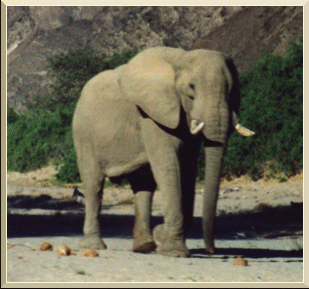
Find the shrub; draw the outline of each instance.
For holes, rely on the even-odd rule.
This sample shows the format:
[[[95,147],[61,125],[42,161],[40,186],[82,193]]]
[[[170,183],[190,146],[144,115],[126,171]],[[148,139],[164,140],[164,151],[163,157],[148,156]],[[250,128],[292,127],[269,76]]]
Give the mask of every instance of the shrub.
[[[17,121],[8,125],[7,134],[7,162],[8,170],[23,172],[39,168],[47,164],[52,158],[59,160],[64,158],[67,150],[71,145],[71,133],[70,124],[72,116],[72,110],[68,109],[58,110],[54,113],[41,109],[37,109],[31,111],[24,115],[20,115]]]
[[[110,57],[108,57],[104,54],[92,50],[88,48],[82,48],[64,53],[60,53],[53,56],[48,56],[47,59],[49,65],[53,72],[54,78],[54,84],[52,84],[49,91],[42,96],[35,98],[33,102],[28,105],[29,109],[36,108],[42,108],[54,111],[61,106],[64,106],[72,102],[76,103],[80,95],[80,93],[83,87],[88,80],[97,74],[108,69],[113,69],[118,66],[125,63],[139,51],[136,49],[125,51],[119,54],[115,54]]]
[[[74,148],[72,148],[69,152],[67,156],[65,158],[63,162],[63,166],[61,167],[59,171],[56,175],[57,179],[61,182],[67,183],[68,182],[70,183],[81,182],[79,171],[77,166],[77,162],[76,155]]]
[[[298,45],[294,40],[288,48],[286,57],[283,58],[276,55],[271,55],[268,51],[263,51],[263,56],[262,60],[251,67],[245,72],[240,75],[240,81],[242,100],[240,110],[240,119],[243,124],[256,132],[256,136],[249,138],[244,138],[238,135],[234,134],[230,138],[225,159],[224,174],[232,174],[239,175],[247,173],[253,178],[260,178],[265,170],[270,169],[276,172],[283,172],[287,175],[295,174],[302,168],[303,148],[303,62],[303,57],[302,40]],[[268,167],[267,163],[273,163],[272,167]]]
[[[13,123],[18,120],[18,116],[13,109],[14,108],[8,107],[7,110],[7,125],[9,125]]]

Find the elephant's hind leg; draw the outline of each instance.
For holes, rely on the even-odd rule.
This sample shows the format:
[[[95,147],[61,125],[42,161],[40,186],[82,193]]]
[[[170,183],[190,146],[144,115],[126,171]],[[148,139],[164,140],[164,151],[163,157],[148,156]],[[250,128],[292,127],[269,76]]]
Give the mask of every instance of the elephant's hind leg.
[[[104,176],[100,174],[98,170],[91,175],[88,171],[86,176],[81,174],[83,183],[83,190],[85,198],[85,212],[84,231],[84,235],[81,240],[79,244],[79,248],[96,249],[98,250],[107,248],[101,237],[101,233],[99,219],[101,207],[103,191],[104,183]]]
[[[153,193],[148,191],[140,191],[135,194],[135,222],[133,232],[134,238],[133,251],[139,253],[149,253],[155,250],[156,246],[151,233],[149,224],[150,222],[151,205],[152,201]]]
[[[150,227],[150,223],[152,204],[153,193],[155,192],[156,184],[153,178],[152,174],[148,168],[143,168],[148,172],[139,174],[137,173],[132,174],[128,177],[130,184],[134,193],[135,213],[135,222],[133,232],[134,238],[133,251],[139,253],[149,253],[155,250],[156,246],[151,233]]]

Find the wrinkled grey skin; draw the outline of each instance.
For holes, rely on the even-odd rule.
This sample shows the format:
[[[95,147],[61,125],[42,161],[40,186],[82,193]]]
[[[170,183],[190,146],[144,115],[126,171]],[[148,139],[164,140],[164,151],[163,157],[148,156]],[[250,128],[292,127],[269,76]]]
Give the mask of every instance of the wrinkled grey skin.
[[[158,253],[170,256],[185,257],[190,255],[185,243],[185,235],[192,221],[198,155],[202,139],[205,141],[206,164],[203,221],[203,231],[207,252],[214,253],[214,220],[218,195],[220,175],[225,148],[229,136],[238,122],[236,115],[240,101],[237,74],[231,59],[219,52],[203,50],[186,51],[174,48],[159,47],[148,49],[138,54],[127,64],[112,70],[103,72],[94,77],[85,85],[75,111],[73,122],[73,136],[85,198],[85,213],[84,234],[79,247],[97,249],[107,248],[100,236],[99,215],[105,176],[114,179],[126,175],[135,195],[135,218],[133,251],[147,253],[156,249]],[[156,227],[152,235],[150,228],[151,205],[156,183],[162,192],[164,223]]]

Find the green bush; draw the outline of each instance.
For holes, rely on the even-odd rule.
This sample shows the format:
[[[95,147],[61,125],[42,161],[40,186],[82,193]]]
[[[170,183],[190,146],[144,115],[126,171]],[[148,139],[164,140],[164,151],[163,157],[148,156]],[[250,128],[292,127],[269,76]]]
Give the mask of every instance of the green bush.
[[[223,174],[230,174],[239,175],[247,173],[256,179],[262,176],[265,171],[269,169],[276,172],[283,172],[287,175],[291,175],[300,171],[302,167],[303,151],[303,51],[302,40],[298,45],[294,40],[289,47],[286,57],[282,57],[263,51],[263,56],[262,60],[251,67],[245,72],[240,75],[240,83],[242,99],[240,110],[240,119],[243,124],[256,132],[256,136],[249,138],[244,138],[234,133],[229,140],[224,167]]]
[[[108,57],[104,54],[92,50],[88,48],[81,48],[76,50],[47,57],[48,63],[54,74],[54,84],[50,86],[50,90],[43,95],[35,98],[33,102],[28,105],[29,109],[36,108],[41,108],[53,111],[72,102],[76,103],[80,95],[80,93],[86,82],[95,75],[105,70],[112,69],[127,62],[132,57],[137,54],[138,50],[136,49],[125,51],[119,54],[115,54],[110,57]]]
[[[8,170],[13,171],[18,171],[23,172],[39,168],[47,164],[51,159],[60,160],[66,156],[67,149],[71,147],[71,130],[70,126],[73,110],[68,108],[65,109],[57,110],[53,113],[45,110],[39,109],[33,110],[24,115],[20,115],[17,121],[8,125],[7,132],[7,162]]]
[[[81,182],[81,181],[77,164],[76,154],[74,148],[71,148],[71,149],[64,159],[63,164],[56,176],[59,181],[65,183],[70,183]]]
[[[7,125],[9,125],[17,121],[18,120],[18,116],[14,110],[12,109],[14,108],[8,107],[7,110]]]

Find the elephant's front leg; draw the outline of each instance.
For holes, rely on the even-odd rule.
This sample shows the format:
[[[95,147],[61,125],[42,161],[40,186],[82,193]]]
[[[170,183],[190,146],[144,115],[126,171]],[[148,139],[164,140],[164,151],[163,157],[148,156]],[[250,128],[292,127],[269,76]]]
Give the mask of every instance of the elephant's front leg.
[[[157,248],[157,253],[174,257],[189,257],[190,253],[185,244],[184,220],[182,212],[180,178],[179,170],[174,168],[179,164],[168,164],[166,167],[158,168],[157,174],[155,173],[162,195],[163,212],[164,218],[164,224],[156,226],[153,233]]]
[[[164,220],[164,224],[159,225],[155,228],[153,233],[157,248],[157,253],[175,257],[187,257],[191,255],[185,244],[181,196],[180,162],[177,153],[177,139],[162,130],[150,119],[144,119],[142,129],[143,127],[143,136],[147,154],[149,159],[154,176],[162,194],[162,199]]]

